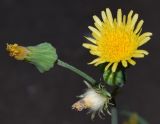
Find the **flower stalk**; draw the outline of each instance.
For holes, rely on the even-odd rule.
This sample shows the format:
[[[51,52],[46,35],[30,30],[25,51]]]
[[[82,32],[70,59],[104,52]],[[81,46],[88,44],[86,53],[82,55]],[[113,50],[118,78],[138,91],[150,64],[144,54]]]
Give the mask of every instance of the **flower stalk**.
[[[93,78],[82,71],[71,65],[65,62],[63,62],[63,61],[58,59],[57,61],[57,65],[58,65],[67,69],[68,69],[82,77],[87,81],[93,85],[97,84],[96,83],[96,80],[94,79]]]
[[[117,110],[114,106],[111,111],[112,116],[111,120],[111,124],[118,124],[118,121]]]

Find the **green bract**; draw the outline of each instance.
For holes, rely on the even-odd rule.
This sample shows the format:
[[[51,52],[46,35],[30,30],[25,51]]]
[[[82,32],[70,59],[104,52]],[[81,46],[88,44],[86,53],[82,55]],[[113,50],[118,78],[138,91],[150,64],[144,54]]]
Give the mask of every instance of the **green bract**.
[[[26,48],[30,51],[29,52],[27,56],[26,56],[25,60],[29,61],[31,63],[36,66],[37,69],[42,73],[46,71],[49,71],[53,66],[54,68],[54,65],[58,57],[56,51],[56,50],[50,43],[44,42],[46,43],[42,43],[35,46],[30,46]]]
[[[115,86],[114,85],[118,86],[122,86],[125,82],[125,76],[123,71],[121,70],[117,70],[116,72],[112,72],[112,71],[113,70],[109,69],[105,71],[103,75],[103,78],[106,83],[111,86]]]

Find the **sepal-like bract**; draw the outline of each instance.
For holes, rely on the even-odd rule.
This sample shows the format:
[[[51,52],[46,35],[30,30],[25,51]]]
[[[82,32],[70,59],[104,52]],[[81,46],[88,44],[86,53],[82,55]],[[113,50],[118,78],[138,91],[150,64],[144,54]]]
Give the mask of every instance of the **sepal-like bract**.
[[[42,73],[49,70],[54,67],[54,65],[58,57],[56,53],[56,49],[49,43],[42,43],[36,46],[30,46],[26,48],[30,51],[30,52],[26,58],[25,59],[36,66],[37,69]]]

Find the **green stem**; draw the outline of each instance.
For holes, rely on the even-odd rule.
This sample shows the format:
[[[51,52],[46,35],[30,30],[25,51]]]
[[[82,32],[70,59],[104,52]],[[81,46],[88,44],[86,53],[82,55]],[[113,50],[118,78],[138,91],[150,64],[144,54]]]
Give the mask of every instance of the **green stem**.
[[[88,81],[93,85],[97,84],[96,83],[96,80],[91,77],[85,73],[75,67],[74,68],[71,64],[70,66],[69,64],[62,61],[58,59],[57,64],[62,67],[66,68],[70,70],[84,78],[84,79]]]
[[[117,110],[114,106],[111,111],[112,114],[111,119],[111,124],[118,124],[118,121]]]
[[[111,110],[112,115],[111,116],[111,121],[112,123],[110,124],[118,124],[118,116],[117,112],[116,103],[115,99],[119,92],[121,88],[122,87],[116,86],[113,90],[111,94],[112,96],[112,100],[111,100],[114,105]]]

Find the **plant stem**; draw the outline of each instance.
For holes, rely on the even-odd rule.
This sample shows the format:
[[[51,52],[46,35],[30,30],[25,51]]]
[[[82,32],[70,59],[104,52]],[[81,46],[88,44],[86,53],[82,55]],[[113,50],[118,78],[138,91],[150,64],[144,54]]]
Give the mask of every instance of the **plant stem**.
[[[111,124],[118,124],[118,115],[116,105],[116,100],[115,99],[118,94],[123,86],[124,85],[120,86],[115,86],[111,94],[112,98],[111,100],[114,105],[111,110],[112,115],[111,118]]]
[[[117,110],[114,106],[111,111],[112,115],[111,122],[111,124],[118,124],[118,121]]]
[[[116,103],[115,99],[119,92],[120,92],[121,88],[122,87],[116,86],[115,86],[111,94],[112,98],[111,100],[114,105],[114,107],[116,107]]]
[[[73,66],[69,64],[58,59],[57,64],[60,66],[70,70],[82,77],[86,80],[88,81],[93,85],[97,84],[96,83],[96,80],[94,79],[90,76],[80,70]]]

